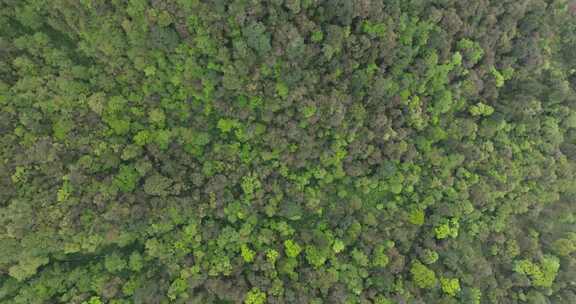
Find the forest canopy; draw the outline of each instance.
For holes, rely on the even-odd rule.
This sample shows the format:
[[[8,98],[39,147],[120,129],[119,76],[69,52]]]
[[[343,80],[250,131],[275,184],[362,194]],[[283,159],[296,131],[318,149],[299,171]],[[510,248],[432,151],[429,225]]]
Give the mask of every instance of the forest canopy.
[[[549,304],[576,304],[576,1],[559,0],[1,0],[0,11],[0,303],[143,304],[187,303],[418,304]]]

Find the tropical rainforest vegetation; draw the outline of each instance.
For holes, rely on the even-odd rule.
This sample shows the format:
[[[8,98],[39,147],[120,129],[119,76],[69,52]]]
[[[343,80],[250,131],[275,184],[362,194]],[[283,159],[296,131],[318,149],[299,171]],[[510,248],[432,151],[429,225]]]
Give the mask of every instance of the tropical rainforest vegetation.
[[[565,0],[1,0],[0,5],[0,304],[48,303],[99,304],[229,303],[392,304],[466,303],[576,304],[576,3]]]

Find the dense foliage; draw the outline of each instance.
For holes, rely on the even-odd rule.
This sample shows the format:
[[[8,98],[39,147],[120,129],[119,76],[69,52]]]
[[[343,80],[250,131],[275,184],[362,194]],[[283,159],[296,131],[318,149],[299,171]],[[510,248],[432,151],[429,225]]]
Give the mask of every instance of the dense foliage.
[[[79,304],[170,303],[376,303],[517,303],[521,304],[576,303],[576,4],[559,0],[1,0],[0,11],[0,303],[75,303]]]

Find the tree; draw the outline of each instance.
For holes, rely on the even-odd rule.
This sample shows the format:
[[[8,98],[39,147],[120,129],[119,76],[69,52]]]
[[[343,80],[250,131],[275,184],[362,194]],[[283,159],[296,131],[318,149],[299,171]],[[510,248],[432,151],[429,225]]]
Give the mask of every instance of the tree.
[[[261,291],[257,288],[253,288],[245,295],[244,302],[246,304],[262,304],[266,303],[266,301],[267,297],[265,293]]]
[[[411,266],[410,271],[413,280],[419,288],[430,289],[436,287],[437,283],[437,279],[435,273],[424,265],[418,261],[414,261]]]
[[[447,278],[441,277],[440,280],[442,291],[448,295],[453,297],[455,296],[461,291],[459,281],[457,278]]]
[[[166,196],[170,193],[169,190],[172,184],[172,180],[159,174],[155,174],[148,177],[145,181],[144,186],[144,190],[147,194],[155,196]]]

